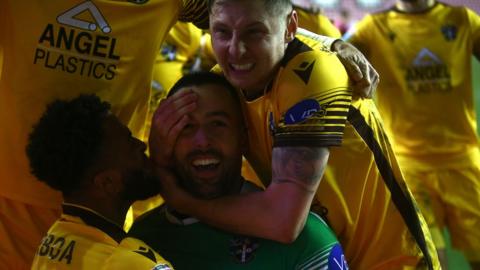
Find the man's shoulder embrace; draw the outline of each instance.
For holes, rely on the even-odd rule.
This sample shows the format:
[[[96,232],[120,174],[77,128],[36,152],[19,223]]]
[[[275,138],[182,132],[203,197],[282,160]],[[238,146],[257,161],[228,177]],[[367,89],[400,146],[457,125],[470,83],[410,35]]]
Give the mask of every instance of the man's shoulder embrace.
[[[296,93],[312,94],[319,93],[325,93],[335,89],[341,89],[349,91],[350,82],[347,72],[335,53],[329,51],[312,49],[301,51],[291,57],[285,62],[277,76],[276,84],[280,93],[286,92],[290,95]]]

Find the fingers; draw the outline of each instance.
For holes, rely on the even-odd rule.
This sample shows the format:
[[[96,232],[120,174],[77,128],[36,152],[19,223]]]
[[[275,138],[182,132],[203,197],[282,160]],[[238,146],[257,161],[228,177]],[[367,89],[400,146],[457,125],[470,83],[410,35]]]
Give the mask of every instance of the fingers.
[[[192,112],[196,109],[196,102],[198,98],[197,94],[191,90],[185,90],[179,92],[164,100],[162,100],[153,115],[152,120],[149,141],[150,155],[157,165],[162,166],[169,166],[170,164],[174,146],[178,136],[188,122],[188,114]]]

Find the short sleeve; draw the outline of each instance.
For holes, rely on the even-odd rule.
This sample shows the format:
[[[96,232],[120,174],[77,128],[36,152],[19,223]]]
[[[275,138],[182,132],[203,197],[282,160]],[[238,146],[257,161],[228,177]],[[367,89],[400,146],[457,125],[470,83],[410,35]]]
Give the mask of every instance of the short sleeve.
[[[292,59],[284,69],[279,74],[277,83],[278,87],[274,94],[279,96],[272,100],[277,100],[276,107],[276,114],[272,113],[269,117],[274,136],[274,146],[301,146],[324,147],[337,146],[341,144],[347,117],[352,98],[352,94],[349,84],[348,76],[343,66],[334,53],[321,51],[310,51],[299,55]]]

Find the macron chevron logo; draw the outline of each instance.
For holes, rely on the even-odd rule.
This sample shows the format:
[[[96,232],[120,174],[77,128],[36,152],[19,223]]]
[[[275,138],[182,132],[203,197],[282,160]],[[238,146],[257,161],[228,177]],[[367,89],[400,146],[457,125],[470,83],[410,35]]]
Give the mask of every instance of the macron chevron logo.
[[[111,32],[111,28],[96,6],[90,1],[86,1],[68,10],[61,14],[57,17],[57,21],[62,24],[78,28],[85,30],[94,31],[98,28],[104,33],[108,33]],[[88,12],[91,18],[92,19],[88,21],[84,20],[78,18],[78,15]]]
[[[413,65],[416,66],[431,66],[435,65],[442,64],[442,61],[438,58],[439,57],[426,48],[423,48],[417,55],[413,61]]]
[[[308,84],[310,77],[312,71],[315,63],[315,61],[310,62],[312,63],[305,62],[301,62],[303,63],[297,69],[293,70],[300,78],[306,84]]]

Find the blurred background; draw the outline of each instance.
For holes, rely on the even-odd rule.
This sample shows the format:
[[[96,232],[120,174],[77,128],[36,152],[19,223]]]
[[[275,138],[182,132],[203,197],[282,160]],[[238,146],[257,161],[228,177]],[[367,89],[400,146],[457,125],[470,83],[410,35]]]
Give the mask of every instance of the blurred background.
[[[342,33],[346,31],[367,13],[375,12],[393,7],[396,0],[294,0],[293,2],[300,6],[308,8],[317,8],[322,10],[325,15],[327,15]],[[472,56],[474,90],[475,92],[475,100],[477,111],[477,120],[480,121],[480,63]],[[449,262],[449,270],[465,270],[470,269],[462,254],[450,248],[447,251]],[[480,0],[442,0],[438,1],[452,5],[461,5],[466,6],[480,14]],[[477,129],[480,135],[480,125],[477,125]],[[446,231],[447,240],[449,239],[448,232]]]

